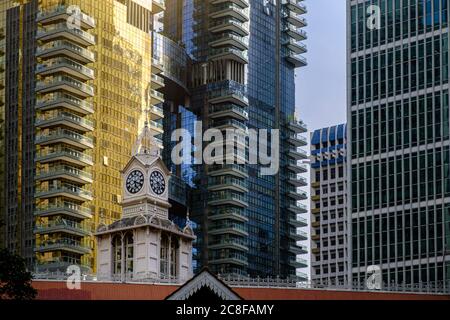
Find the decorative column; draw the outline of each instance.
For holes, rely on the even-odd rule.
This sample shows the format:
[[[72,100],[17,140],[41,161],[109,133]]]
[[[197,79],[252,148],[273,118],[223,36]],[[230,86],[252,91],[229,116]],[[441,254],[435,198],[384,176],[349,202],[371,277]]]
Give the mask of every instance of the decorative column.
[[[125,261],[125,246],[124,239],[125,237],[124,233],[121,233],[121,280],[122,282],[126,281],[125,274],[125,268],[126,270]]]

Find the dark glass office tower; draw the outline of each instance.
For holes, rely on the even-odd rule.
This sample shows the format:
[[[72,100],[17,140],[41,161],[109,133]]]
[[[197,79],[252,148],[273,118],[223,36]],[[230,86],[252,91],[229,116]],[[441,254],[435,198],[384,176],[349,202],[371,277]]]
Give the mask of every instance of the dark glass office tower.
[[[280,170],[275,176],[261,176],[259,166],[248,164],[248,141],[244,138],[244,153],[238,136],[234,152],[225,156],[244,163],[238,164],[193,165],[194,178],[192,191],[188,197],[192,216],[199,226],[197,232],[198,266],[208,266],[212,271],[222,274],[260,276],[296,276],[296,268],[304,266],[295,259],[297,254],[306,253],[296,242],[305,239],[296,229],[306,225],[297,218],[297,214],[306,213],[306,208],[297,201],[307,198],[304,193],[298,192],[297,188],[306,185],[298,175],[306,171],[297,161],[307,158],[307,153],[297,148],[306,145],[306,140],[297,135],[307,130],[304,124],[295,118],[294,70],[307,64],[301,55],[307,48],[298,42],[307,38],[301,28],[307,24],[300,16],[307,12],[302,2],[293,0],[276,2],[237,0],[167,0],[164,20],[165,28],[163,35],[184,47],[192,62],[189,80],[189,111],[194,113],[203,124],[203,131],[209,128],[219,128],[223,133],[227,129],[240,129],[245,137],[250,129],[280,129]]]
[[[348,118],[350,139],[349,148],[350,198],[349,205],[350,224],[352,233],[352,276],[356,284],[364,285],[368,266],[380,266],[385,289],[402,284],[413,284],[432,285],[450,279],[450,202],[449,123],[448,14],[449,0],[413,0],[405,1],[381,0],[377,1],[348,1]],[[376,23],[378,8],[380,13],[380,25]]]

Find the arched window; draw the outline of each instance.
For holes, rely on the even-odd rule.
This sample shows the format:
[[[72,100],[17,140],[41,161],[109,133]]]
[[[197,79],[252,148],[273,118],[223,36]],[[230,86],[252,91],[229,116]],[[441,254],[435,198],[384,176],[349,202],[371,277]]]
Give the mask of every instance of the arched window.
[[[112,242],[113,263],[113,274],[117,275],[121,274],[122,268],[121,264],[122,258],[122,248],[121,235],[117,235],[113,237]]]
[[[161,237],[160,252],[160,274],[163,278],[164,277],[169,275],[169,268],[168,264],[169,258],[169,240],[167,235],[162,235]]]
[[[124,239],[125,243],[125,247],[126,257],[125,255],[126,263],[126,273],[128,274],[132,274],[133,272],[134,247],[133,234],[129,232],[129,233],[126,234]]]

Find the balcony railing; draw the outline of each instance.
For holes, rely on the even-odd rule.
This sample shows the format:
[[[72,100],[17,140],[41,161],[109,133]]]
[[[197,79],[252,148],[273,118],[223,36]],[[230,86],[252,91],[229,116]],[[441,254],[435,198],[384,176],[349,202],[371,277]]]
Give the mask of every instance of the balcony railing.
[[[54,214],[61,214],[64,212],[71,213],[76,216],[80,216],[86,218],[92,218],[92,213],[91,209],[74,203],[63,201],[65,202],[52,203],[54,204],[39,205],[35,210],[34,214],[38,216],[48,216]]]

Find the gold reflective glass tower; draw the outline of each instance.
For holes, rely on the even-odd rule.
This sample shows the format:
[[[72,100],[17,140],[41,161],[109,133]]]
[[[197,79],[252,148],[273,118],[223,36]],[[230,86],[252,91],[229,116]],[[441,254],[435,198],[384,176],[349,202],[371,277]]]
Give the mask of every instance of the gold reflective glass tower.
[[[157,90],[163,86],[157,75],[161,70],[157,61],[152,61],[152,32],[155,15],[164,10],[164,1],[136,0],[25,0],[0,6],[0,55],[4,66],[0,71],[0,86],[4,82],[0,102],[2,113],[2,159],[4,196],[2,200],[3,245],[27,258],[28,267],[42,271],[64,271],[68,265],[77,264],[87,271],[94,269],[96,252],[92,231],[100,223],[109,224],[121,217],[121,170],[129,158],[133,141],[146,118],[156,139],[163,133],[161,105],[165,97]]]

